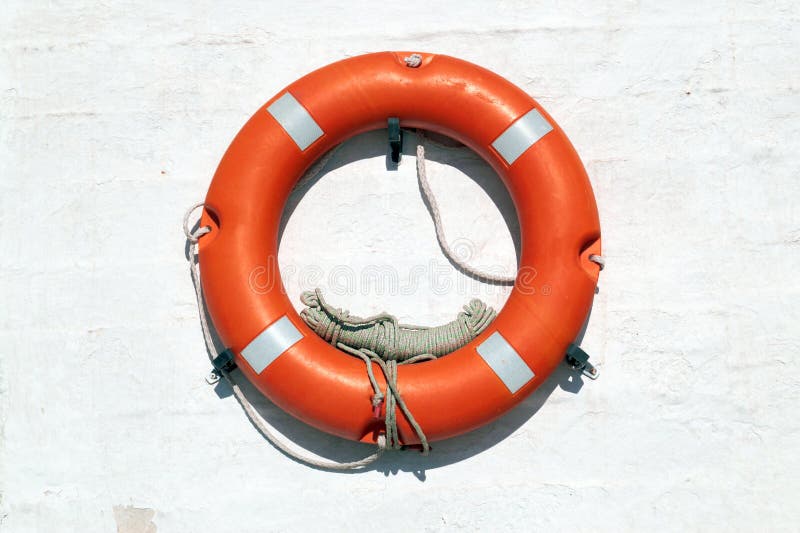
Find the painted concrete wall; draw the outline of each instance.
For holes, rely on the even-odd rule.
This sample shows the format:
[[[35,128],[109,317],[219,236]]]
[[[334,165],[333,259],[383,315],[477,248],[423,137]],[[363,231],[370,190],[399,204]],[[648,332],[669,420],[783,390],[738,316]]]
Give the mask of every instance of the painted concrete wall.
[[[34,2],[8,0],[0,6],[0,523],[2,532],[384,530],[796,530],[800,487],[797,351],[800,347],[799,264],[800,12],[797,2],[617,2],[500,3],[430,2],[369,3],[257,2],[236,6],[215,2]],[[458,55],[504,75],[539,99],[571,137],[589,171],[599,204],[608,261],[583,345],[599,363],[602,379],[582,385],[565,367],[509,416],[467,436],[438,444],[429,459],[410,453],[388,457],[367,472],[345,475],[317,471],[292,462],[260,439],[228,392],[205,385],[206,361],[179,224],[185,207],[202,198],[224,149],[250,114],[283,86],[310,70],[346,56],[382,49],[417,49]],[[472,295],[502,306],[506,292],[465,282],[442,257],[417,189],[410,156],[395,174],[384,170],[380,135],[364,136],[346,145],[318,183],[295,196],[279,257],[291,296],[316,283],[337,303],[361,314],[388,309],[404,320],[433,325],[450,319]],[[484,164],[463,150],[432,149],[430,173],[450,239],[477,265],[510,268],[515,262],[513,206]],[[282,433],[326,458],[358,458],[370,449],[319,434],[261,400],[257,407]],[[359,277],[368,265],[393,268],[404,291],[383,290]],[[409,284],[414,265],[444,269],[452,285],[444,289],[427,277]],[[349,292],[328,275],[338,265],[350,265],[356,284]]]

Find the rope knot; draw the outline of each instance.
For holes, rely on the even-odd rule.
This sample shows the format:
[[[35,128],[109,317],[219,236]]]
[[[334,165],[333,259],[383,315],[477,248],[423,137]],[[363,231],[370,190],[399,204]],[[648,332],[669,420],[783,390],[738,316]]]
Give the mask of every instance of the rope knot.
[[[372,399],[373,413],[373,419],[380,419],[381,409],[383,405],[385,397],[383,393],[378,392],[374,394]]]
[[[380,392],[378,392],[373,395],[372,402],[373,407],[380,406],[383,402],[385,398],[384,394]]]
[[[194,205],[187,210],[184,216],[183,223],[183,229],[186,239],[193,245],[198,243],[201,236],[211,232],[211,226],[206,226],[199,227],[195,230],[191,232],[189,225],[189,220],[193,212],[199,208],[204,207],[205,203],[201,202]]]
[[[406,65],[411,68],[416,68],[420,66],[422,61],[422,55],[415,53],[411,55],[404,58]]]

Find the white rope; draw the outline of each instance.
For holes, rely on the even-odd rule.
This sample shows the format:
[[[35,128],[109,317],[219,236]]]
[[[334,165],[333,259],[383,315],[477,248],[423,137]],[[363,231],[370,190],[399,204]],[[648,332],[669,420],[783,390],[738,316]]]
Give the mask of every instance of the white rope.
[[[592,262],[597,263],[601,272],[604,269],[605,265],[605,257],[601,255],[596,254],[592,254],[587,258]]]
[[[341,471],[359,469],[367,466],[376,461],[386,449],[386,437],[382,435],[378,436],[376,452],[360,460],[345,463],[321,460],[309,455],[307,451],[299,452],[289,447],[280,440],[273,430],[253,407],[229,372],[220,372],[229,384],[235,397],[242,407],[251,423],[272,445],[288,456],[300,462],[323,469]],[[205,204],[199,203],[191,207],[184,217],[184,232],[190,242],[189,259],[191,276],[194,283],[200,321],[208,353],[212,358],[216,351],[203,307],[203,294],[199,276],[198,257],[199,238],[212,230],[207,226],[199,228],[193,232],[189,229],[189,219],[193,211]]]
[[[431,140],[426,138],[422,130],[417,130],[417,173],[419,185],[429,205],[432,218],[434,223],[437,239],[443,252],[447,258],[466,272],[477,278],[487,281],[500,284],[514,284],[516,277],[495,275],[479,270],[469,265],[456,256],[450,248],[444,233],[439,208],[432,191],[427,177],[425,151],[424,143]],[[598,265],[602,271],[605,264],[605,257],[593,253],[588,259]],[[431,141],[445,148],[451,148],[445,145]]]
[[[438,204],[430,187],[427,176],[424,141],[425,137],[421,130],[417,130],[418,139],[417,150],[417,173],[419,185],[428,204],[435,228],[436,236],[442,250],[446,257],[464,271],[477,278],[499,284],[514,284],[516,276],[508,276],[496,275],[478,270],[456,256],[451,249],[444,233]]]
[[[189,252],[190,271],[195,289],[196,300],[199,307],[199,315],[206,345],[209,355],[213,356],[216,352],[213,340],[211,336],[205,313],[202,307],[203,298],[202,293],[202,288],[199,277],[199,270],[197,266],[198,257],[197,259],[199,237],[210,232],[211,228],[208,226],[198,227],[193,233],[190,229],[189,224],[189,219],[194,211],[205,205],[201,202],[190,207],[184,215],[183,228],[187,239],[190,243]]]
[[[205,204],[201,202],[193,205],[185,213],[183,221],[183,231],[188,241],[193,244],[198,242],[199,237],[211,231],[211,227],[207,226],[199,227],[193,234],[189,227],[189,220],[193,212]]]

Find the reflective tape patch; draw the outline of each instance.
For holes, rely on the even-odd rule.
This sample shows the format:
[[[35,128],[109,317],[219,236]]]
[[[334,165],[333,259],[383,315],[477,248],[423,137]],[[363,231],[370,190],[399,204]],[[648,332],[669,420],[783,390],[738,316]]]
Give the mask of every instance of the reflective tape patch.
[[[323,131],[304,107],[289,93],[287,92],[268,107],[267,111],[278,121],[281,126],[298,146],[303,151],[325,133]]]
[[[533,378],[535,374],[509,343],[498,332],[494,333],[477,347],[477,351],[484,360],[501,380],[511,393],[515,393]]]
[[[265,329],[242,350],[241,354],[254,370],[259,374],[290,347],[304,337],[286,315]]]
[[[554,129],[552,126],[536,109],[532,109],[506,129],[491,145],[506,161],[510,165],[530,147],[545,135]]]

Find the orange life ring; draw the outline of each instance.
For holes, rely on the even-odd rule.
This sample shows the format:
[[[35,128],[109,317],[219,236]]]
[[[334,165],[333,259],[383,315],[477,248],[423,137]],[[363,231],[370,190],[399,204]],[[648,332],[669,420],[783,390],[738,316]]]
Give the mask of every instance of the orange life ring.
[[[409,52],[382,52],[350,58],[316,70],[288,86],[253,115],[240,131],[222,159],[208,191],[201,222],[212,230],[200,239],[199,258],[207,309],[222,341],[230,348],[241,371],[260,391],[281,408],[316,428],[349,439],[375,443],[385,427],[373,417],[371,388],[362,361],[331,347],[306,326],[287,298],[277,269],[278,229],[284,205],[294,185],[312,163],[336,145],[361,132],[386,127],[388,117],[400,117],[401,126],[435,131],[453,138],[470,147],[492,165],[508,188],[517,208],[521,231],[520,270],[509,298],[493,323],[473,342],[432,362],[400,366],[397,381],[406,403],[431,442],[455,436],[491,422],[525,398],[552,373],[579,332],[590,308],[600,269],[589,257],[600,252],[600,229],[596,203],[583,165],[563,131],[534,99],[502,77],[470,63],[444,55],[422,54],[408,62]],[[397,416],[400,439],[408,445],[420,442],[406,419]],[[251,285],[253,272],[270,277],[271,285],[262,279],[256,292]]]

